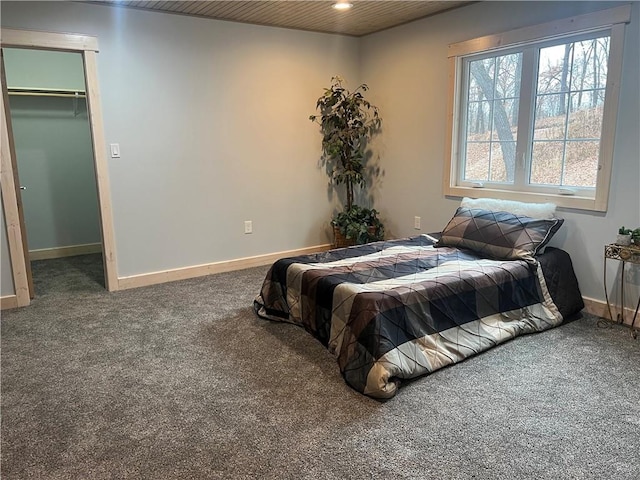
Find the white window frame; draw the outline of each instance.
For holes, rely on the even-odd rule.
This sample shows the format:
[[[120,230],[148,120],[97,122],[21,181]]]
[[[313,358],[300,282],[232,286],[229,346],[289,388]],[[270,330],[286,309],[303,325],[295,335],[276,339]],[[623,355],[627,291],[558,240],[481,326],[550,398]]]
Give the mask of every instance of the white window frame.
[[[448,125],[443,187],[446,196],[484,198],[495,198],[533,202],[551,202],[560,207],[603,212],[607,210],[609,193],[622,66],[622,55],[625,25],[631,19],[631,4],[614,8],[511,31],[501,34],[483,37],[449,45],[449,95],[447,120]],[[533,188],[523,191],[511,189],[501,189],[498,184],[487,185],[462,181],[461,169],[463,160],[460,154],[460,134],[464,129],[461,122],[460,103],[465,95],[463,69],[465,57],[481,54],[498,54],[524,44],[543,42],[565,37],[605,30],[610,31],[610,48],[598,170],[596,180],[595,195],[585,195],[584,191],[539,189]],[[521,175],[524,171],[522,166],[528,159],[521,156],[516,159]]]

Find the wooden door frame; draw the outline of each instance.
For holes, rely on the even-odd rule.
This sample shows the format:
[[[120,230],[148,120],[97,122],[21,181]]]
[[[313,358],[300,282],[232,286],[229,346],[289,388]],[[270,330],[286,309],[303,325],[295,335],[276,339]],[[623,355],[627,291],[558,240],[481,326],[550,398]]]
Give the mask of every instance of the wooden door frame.
[[[13,185],[22,189],[18,173],[15,145],[13,133],[11,116],[6,114],[9,110],[9,98],[7,89],[2,88],[2,117],[7,123],[3,123],[2,134],[2,142],[8,149],[8,155],[4,155],[5,159],[9,158],[11,162],[11,168],[2,167],[2,170],[8,174],[13,174]],[[29,297],[33,300],[35,293],[28,250],[27,233],[24,218],[24,207],[22,203],[21,194],[17,194],[17,222],[20,230],[14,230],[8,238],[14,239],[16,231],[22,232],[21,239],[22,256],[24,259]],[[1,66],[0,85],[6,85],[6,75],[4,59],[4,50],[0,48],[0,58]],[[12,260],[12,271],[16,267],[20,268],[21,264]],[[12,218],[9,224],[12,225],[16,224],[15,218]],[[17,305],[17,294],[15,298]],[[9,186],[7,190],[11,191]]]
[[[96,56],[98,49],[97,38],[92,36],[8,29],[3,28],[0,33],[0,48],[20,48],[74,52],[82,54],[84,70],[86,97],[94,160],[102,241],[103,260],[105,273],[105,286],[108,291],[116,291],[118,287],[114,229],[111,204],[106,147],[98,82]],[[2,136],[0,140],[2,147],[0,152],[2,168],[1,181],[2,197],[17,306],[27,306],[30,302],[25,255],[22,243],[24,233],[20,227],[18,207],[19,185],[15,184],[14,177],[12,153],[8,147],[7,113],[3,102],[1,113]],[[2,85],[2,90],[6,89],[7,85]]]

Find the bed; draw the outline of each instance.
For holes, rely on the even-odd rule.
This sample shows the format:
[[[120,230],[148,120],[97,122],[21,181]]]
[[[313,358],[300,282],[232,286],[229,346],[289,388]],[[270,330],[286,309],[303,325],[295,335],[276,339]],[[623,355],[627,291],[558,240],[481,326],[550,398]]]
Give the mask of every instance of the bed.
[[[460,207],[445,229],[438,235],[421,235],[278,260],[271,266],[254,304],[257,315],[263,319],[292,323],[304,328],[322,343],[335,357],[346,383],[363,394],[380,399],[393,398],[403,380],[425,375],[479,353],[519,335],[541,331],[557,326],[580,311],[584,306],[569,255],[563,250],[545,246],[563,221],[534,219],[505,212],[492,212]],[[500,231],[499,240],[495,234],[496,227]]]

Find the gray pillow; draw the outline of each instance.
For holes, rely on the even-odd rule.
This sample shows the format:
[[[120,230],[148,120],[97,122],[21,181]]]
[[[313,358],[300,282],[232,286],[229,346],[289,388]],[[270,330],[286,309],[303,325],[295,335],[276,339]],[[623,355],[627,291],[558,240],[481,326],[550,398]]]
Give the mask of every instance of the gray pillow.
[[[471,249],[482,256],[495,259],[508,260],[520,259],[533,262],[535,256],[549,241],[563,223],[563,219],[556,218],[550,219],[536,219],[521,215],[517,215],[507,212],[459,207],[453,217],[442,232],[441,237],[436,246],[447,246]]]

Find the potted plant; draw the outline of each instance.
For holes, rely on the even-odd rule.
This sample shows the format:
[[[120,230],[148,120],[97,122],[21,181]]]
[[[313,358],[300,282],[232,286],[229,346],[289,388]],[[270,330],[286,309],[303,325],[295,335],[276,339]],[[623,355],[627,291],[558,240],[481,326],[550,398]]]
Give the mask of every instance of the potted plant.
[[[619,229],[616,240],[615,244],[622,246],[628,246],[631,244],[632,234],[632,230],[623,226]]]
[[[352,240],[356,244],[362,244],[384,239],[384,226],[378,218],[378,212],[374,209],[363,208],[357,205],[352,205],[352,207],[337,214],[332,223],[346,240]],[[336,241],[336,246],[342,246],[339,241]]]
[[[343,210],[332,221],[336,238],[336,246],[345,246],[349,244],[359,244],[384,239],[384,228],[378,217],[378,212],[374,209],[365,208],[354,203],[356,188],[364,189],[367,184],[366,153],[367,145],[372,136],[380,130],[381,122],[377,108],[363,97],[369,87],[363,83],[351,92],[344,86],[342,77],[336,76],[331,79],[331,85],[317,101],[316,108],[320,114],[309,116],[310,120],[319,124],[321,128],[323,160],[330,178],[337,185],[346,185],[346,202]],[[346,237],[341,240],[340,235]]]
[[[631,232],[631,237],[632,243],[636,246],[640,247],[640,227],[638,227]]]

